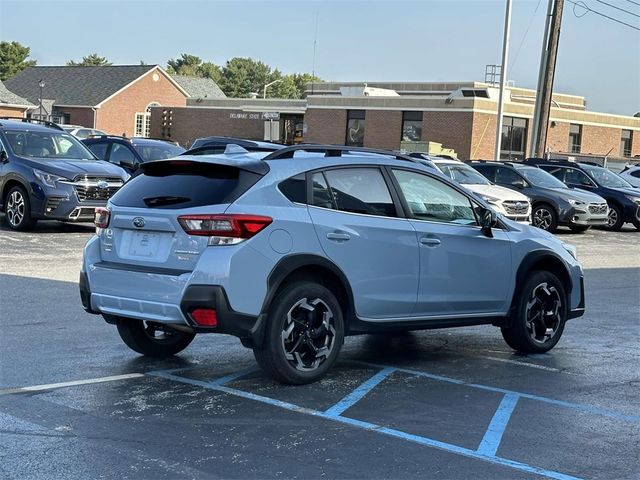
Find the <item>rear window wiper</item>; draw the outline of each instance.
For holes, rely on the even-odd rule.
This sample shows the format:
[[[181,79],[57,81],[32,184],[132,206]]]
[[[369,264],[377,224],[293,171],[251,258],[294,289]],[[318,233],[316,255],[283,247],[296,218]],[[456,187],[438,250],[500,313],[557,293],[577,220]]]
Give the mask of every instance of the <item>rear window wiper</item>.
[[[144,197],[143,200],[146,205],[150,207],[156,207],[161,206],[172,205],[189,202],[192,199],[188,197],[170,196],[159,196],[155,197]]]

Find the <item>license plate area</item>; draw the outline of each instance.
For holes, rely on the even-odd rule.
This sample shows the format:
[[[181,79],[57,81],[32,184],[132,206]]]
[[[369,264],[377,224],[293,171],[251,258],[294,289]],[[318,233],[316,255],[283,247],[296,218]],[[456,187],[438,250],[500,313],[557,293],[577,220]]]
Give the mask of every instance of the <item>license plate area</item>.
[[[173,238],[173,234],[169,232],[123,230],[120,244],[118,250],[118,254],[121,258],[157,262],[162,262],[166,261],[169,255]]]

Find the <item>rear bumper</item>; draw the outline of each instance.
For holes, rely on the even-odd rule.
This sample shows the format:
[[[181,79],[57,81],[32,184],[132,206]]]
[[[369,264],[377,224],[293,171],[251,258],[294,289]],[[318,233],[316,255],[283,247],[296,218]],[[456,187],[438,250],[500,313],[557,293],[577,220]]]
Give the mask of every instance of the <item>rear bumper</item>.
[[[216,333],[233,335],[239,338],[245,346],[251,347],[262,343],[266,321],[266,314],[261,314],[256,316],[237,312],[232,309],[223,286],[199,285],[190,285],[186,287],[179,304],[158,302],[100,293],[91,292],[89,281],[86,273],[81,271],[79,281],[79,288],[82,305],[86,312],[93,314],[102,314],[112,318],[107,321],[112,322],[114,317],[151,321],[167,324],[184,325],[188,326],[198,333]],[[217,318],[217,323],[215,327],[206,327],[198,325],[192,318],[190,314],[196,308],[215,309]]]

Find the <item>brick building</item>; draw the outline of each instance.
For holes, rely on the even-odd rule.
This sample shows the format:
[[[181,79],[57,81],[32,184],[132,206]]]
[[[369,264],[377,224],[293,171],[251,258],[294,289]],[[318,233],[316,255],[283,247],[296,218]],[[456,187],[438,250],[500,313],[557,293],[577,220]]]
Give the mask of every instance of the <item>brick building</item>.
[[[25,117],[28,110],[34,107],[29,101],[15,94],[7,89],[3,82],[0,81],[0,117]]]
[[[124,134],[128,136],[148,136],[150,124],[150,107],[164,105],[173,106],[185,106],[189,93],[174,78],[157,65],[115,65],[113,66],[41,66],[29,67],[7,80],[6,85],[11,91],[26,98],[35,106],[26,114],[38,118],[48,119],[60,123],[80,125],[101,130],[111,134]],[[42,82],[42,110],[40,104],[40,82]]]
[[[269,132],[273,138],[288,144],[293,140],[318,143],[349,144],[389,149],[424,150],[429,148],[429,142],[436,142],[454,150],[461,159],[493,159],[497,112],[498,89],[489,84],[477,82],[439,83],[387,83],[316,83],[307,85],[306,100],[218,99],[188,99],[186,108],[152,109],[151,129],[154,136],[169,137],[187,146],[198,136],[225,135],[265,140]],[[553,95],[548,141],[548,148],[555,153],[617,157],[625,158],[640,155],[640,118],[587,111],[585,97],[557,93]],[[527,155],[530,144],[535,96],[535,90],[509,87],[506,94],[501,157],[505,159],[518,159]],[[267,128],[264,112],[280,112],[278,129]],[[291,137],[285,121],[294,121],[303,135]]]

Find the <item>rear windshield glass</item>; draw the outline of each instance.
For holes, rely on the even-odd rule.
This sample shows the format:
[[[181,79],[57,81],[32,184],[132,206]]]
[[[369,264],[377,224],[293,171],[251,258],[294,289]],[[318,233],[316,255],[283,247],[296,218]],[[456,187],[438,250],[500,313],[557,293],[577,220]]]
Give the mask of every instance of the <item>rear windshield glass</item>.
[[[146,169],[131,179],[112,197],[111,202],[119,206],[147,208],[178,209],[210,205],[230,203],[234,201],[260,179],[260,175],[232,167],[216,165],[192,163],[179,164],[175,162],[163,162]]]

